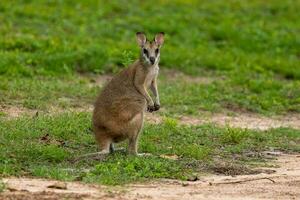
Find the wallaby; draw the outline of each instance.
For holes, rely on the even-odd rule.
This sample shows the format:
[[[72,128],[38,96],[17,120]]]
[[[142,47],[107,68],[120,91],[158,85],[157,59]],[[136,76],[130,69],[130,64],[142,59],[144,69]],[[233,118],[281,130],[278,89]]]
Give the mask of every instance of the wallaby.
[[[128,139],[129,141],[128,154],[138,155],[138,141],[139,135],[143,126],[144,114],[146,110],[150,112],[156,111],[160,109],[160,103],[157,85],[157,78],[159,70],[158,64],[160,59],[160,49],[164,41],[164,33],[157,33],[153,41],[148,41],[144,33],[139,32],[135,34],[141,50],[139,59],[115,76],[103,89],[96,101],[93,116],[93,128],[95,136],[100,148],[100,152],[95,153],[92,155],[101,155],[110,153],[114,151],[113,143],[116,143]],[[150,88],[155,98],[154,102],[146,89]]]

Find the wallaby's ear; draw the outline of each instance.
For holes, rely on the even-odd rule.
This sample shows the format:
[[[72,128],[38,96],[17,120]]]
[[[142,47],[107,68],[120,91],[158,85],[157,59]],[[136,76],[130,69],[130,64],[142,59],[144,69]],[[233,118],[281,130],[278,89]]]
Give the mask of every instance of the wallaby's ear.
[[[141,47],[145,45],[146,41],[146,37],[144,33],[142,32],[137,32],[136,35],[138,44],[140,45],[138,46],[142,46]]]
[[[161,33],[156,34],[155,38],[155,42],[160,46],[164,43],[164,32],[159,32]]]

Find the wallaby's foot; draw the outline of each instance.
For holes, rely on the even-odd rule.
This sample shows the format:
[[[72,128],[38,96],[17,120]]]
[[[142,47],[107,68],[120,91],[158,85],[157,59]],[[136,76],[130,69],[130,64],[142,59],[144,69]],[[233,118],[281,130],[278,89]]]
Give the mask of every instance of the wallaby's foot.
[[[134,152],[136,153],[130,152],[129,151],[129,155],[134,156],[142,157],[147,156],[152,156],[152,154],[150,153],[140,153]]]
[[[126,151],[126,149],[122,147],[120,148],[114,148],[114,150],[110,152],[112,153],[121,152],[121,153],[125,153]]]
[[[110,147],[109,149],[110,153],[121,152],[126,152],[126,149],[122,147],[118,148],[115,148],[113,142],[112,144],[111,142]]]
[[[111,152],[104,150],[103,151],[92,153],[82,155],[72,160],[73,163],[74,161],[74,163],[84,159],[102,160]]]
[[[139,154],[135,154],[140,157],[148,156],[152,156],[152,154],[150,153],[137,153]]]

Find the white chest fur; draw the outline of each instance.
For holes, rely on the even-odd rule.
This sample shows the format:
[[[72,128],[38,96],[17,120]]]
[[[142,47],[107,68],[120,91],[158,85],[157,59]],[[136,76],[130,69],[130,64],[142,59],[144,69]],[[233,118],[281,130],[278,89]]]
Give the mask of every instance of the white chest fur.
[[[145,82],[146,82],[146,86],[149,87],[150,87],[151,83],[153,80],[158,75],[159,71],[159,67],[158,65],[154,65],[156,66],[152,66],[151,69],[150,67],[148,73],[147,74]]]

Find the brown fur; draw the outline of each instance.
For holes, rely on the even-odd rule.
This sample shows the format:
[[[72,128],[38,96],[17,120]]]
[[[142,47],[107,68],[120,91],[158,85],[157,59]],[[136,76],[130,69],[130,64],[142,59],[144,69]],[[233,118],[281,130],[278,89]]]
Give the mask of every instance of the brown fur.
[[[93,114],[93,128],[95,136],[100,148],[101,152],[105,154],[111,152],[113,149],[113,143],[129,139],[129,146],[128,150],[130,154],[137,154],[138,138],[143,126],[144,116],[144,112],[148,109],[150,112],[158,110],[160,107],[156,81],[158,73],[159,54],[157,55],[155,63],[151,63],[143,53],[146,48],[149,56],[154,55],[156,49],[160,48],[163,42],[163,34],[161,33],[156,36],[158,43],[155,39],[152,43],[147,41],[145,35],[141,33],[137,33],[138,42],[141,47],[141,56],[136,62],[116,75],[104,88],[96,100],[95,107]],[[154,103],[147,91],[149,87],[155,96],[155,101]]]

